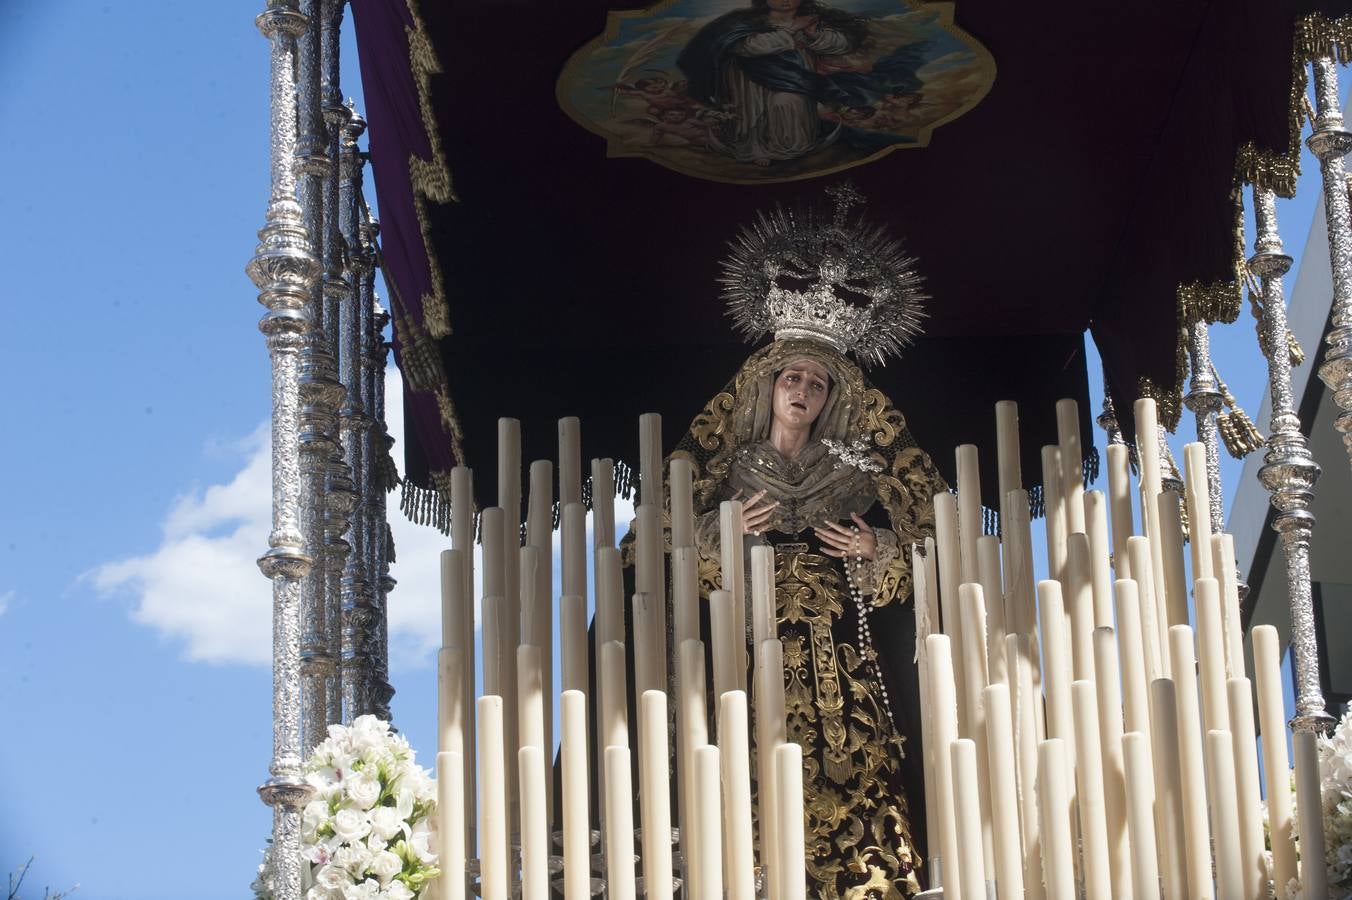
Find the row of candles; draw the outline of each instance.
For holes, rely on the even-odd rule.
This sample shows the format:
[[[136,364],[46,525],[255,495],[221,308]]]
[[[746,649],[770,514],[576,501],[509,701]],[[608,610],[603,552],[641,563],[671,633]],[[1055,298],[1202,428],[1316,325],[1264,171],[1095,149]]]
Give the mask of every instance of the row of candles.
[[[982,535],[976,447],[957,448],[958,491],[935,496],[936,536],[915,552],[917,651],[922,686],[923,744],[931,878],[949,898],[1230,898],[1267,898],[1269,875],[1280,892],[1297,873],[1278,639],[1272,626],[1255,627],[1251,634],[1267,794],[1267,822],[1272,851],[1271,873],[1266,866],[1253,689],[1246,675],[1232,536],[1211,534],[1204,445],[1185,447],[1185,497],[1162,489],[1158,421],[1152,400],[1135,407],[1141,479],[1133,489],[1126,445],[1108,447],[1108,495],[1084,491],[1077,411],[1072,400],[1057,404],[1058,444],[1042,448],[1049,578],[1035,583],[1028,500],[1019,472],[1017,409],[1010,403],[996,406],[1002,538]],[[1314,735],[1296,734],[1296,777],[1301,795],[1300,832],[1322,834]],[[1322,865],[1300,866],[1304,896],[1325,896]],[[1189,511],[1191,582],[1195,619],[1190,619],[1181,503]]]
[[[934,497],[936,537],[913,549],[930,885],[955,898],[1267,897],[1269,876],[1281,887],[1297,874],[1277,633],[1265,625],[1251,634],[1267,788],[1271,871],[1265,866],[1253,688],[1246,676],[1232,538],[1210,533],[1204,447],[1185,448],[1185,496],[1163,489],[1155,404],[1142,399],[1135,408],[1141,477],[1133,487],[1126,445],[1108,446],[1108,494],[1084,490],[1076,404],[1058,403],[1058,444],[1042,448],[1049,578],[1035,583],[1030,509],[1019,468],[1018,409],[1004,402],[995,409],[1002,536],[983,535],[977,448],[957,448],[958,492]],[[593,822],[600,822],[607,895],[673,897],[672,826],[679,821],[687,898],[798,898],[805,891],[801,749],[785,737],[782,656],[774,615],[772,550],[761,547],[744,560],[737,503],[720,508],[723,590],[709,596],[710,647],[701,640],[690,464],[673,458],[664,498],[659,417],[640,419],[640,497],[635,512],[635,590],[630,602],[633,672],[628,671],[620,550],[614,544],[614,473],[609,460],[592,460],[593,539],[586,541],[577,419],[558,423],[562,597],[552,603],[553,465],[532,462],[522,544],[519,424],[500,420],[499,505],[482,512],[483,571],[475,581],[470,471],[453,471],[452,549],[442,552],[443,644],[439,660],[439,769],[442,870],[461,873],[476,852],[482,897],[549,897],[552,823],[561,828],[563,896],[592,896]],[[1312,735],[1295,735],[1296,779],[1305,796],[1318,797],[1318,767]],[[560,810],[553,810],[553,647],[560,647]],[[476,696],[473,601],[482,597],[482,696]],[[745,582],[751,582],[752,685],[747,684]],[[594,646],[587,646],[588,553],[593,563]],[[1300,804],[1302,832],[1322,828],[1315,802]],[[1318,865],[1299,871],[1308,896],[1321,896]],[[442,897],[465,897],[465,879],[446,877]],[[1192,620],[1182,512],[1189,510]],[[671,516],[669,572],[663,545],[664,500]],[[599,810],[590,810],[588,778],[599,773]],[[752,827],[752,776],[756,777],[759,830]],[[712,655],[713,689],[705,683],[706,654]],[[674,759],[676,810],[668,801]]]
[[[560,599],[553,604],[553,464],[544,460],[531,463],[522,544],[519,422],[499,421],[499,504],[480,515],[483,571],[475,573],[472,551],[474,523],[469,469],[452,472],[452,546],[441,557],[443,643],[438,664],[441,898],[461,900],[472,886],[457,873],[478,870],[478,893],[486,898],[541,900],[553,896],[551,862],[562,869],[556,885],[569,900],[593,896],[603,885],[608,898],[672,898],[682,883],[689,899],[806,898],[802,749],[786,737],[782,651],[775,625],[772,549],[762,546],[743,558],[740,503],[720,508],[723,590],[709,596],[710,647],[701,638],[691,465],[673,458],[667,473],[671,497],[664,497],[660,416],[640,417],[640,496],[635,511],[635,592],[628,599],[632,649],[627,653],[621,551],[615,544],[614,471],[611,460],[591,461],[593,537],[588,543],[581,485],[579,422],[571,418],[559,421]],[[559,810],[553,807],[553,647],[560,651]],[[482,693],[476,700],[473,597],[480,597]],[[599,822],[603,882],[593,878],[593,825]],[[749,579],[753,645],[750,686],[745,638]],[[588,560],[592,556],[593,645],[588,647]],[[753,839],[753,746],[760,834]],[[679,880],[672,835],[679,835],[685,866]],[[665,511],[671,516],[669,574],[663,526]],[[598,809],[590,809],[589,779],[597,775]],[[555,826],[562,856],[550,859]],[[671,628],[667,622],[667,585],[671,584]],[[676,809],[670,803],[674,761]],[[594,693],[589,686],[590,664],[595,663]]]

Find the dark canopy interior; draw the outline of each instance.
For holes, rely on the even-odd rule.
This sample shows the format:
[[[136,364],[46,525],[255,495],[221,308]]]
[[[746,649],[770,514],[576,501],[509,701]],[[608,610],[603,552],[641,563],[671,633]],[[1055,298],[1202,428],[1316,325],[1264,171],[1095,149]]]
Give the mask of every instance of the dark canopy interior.
[[[868,199],[868,215],[886,221],[918,258],[932,299],[926,333],[905,358],[869,374],[906,414],[918,439],[951,476],[953,445],[973,441],[987,448],[985,485],[993,490],[994,402],[1012,398],[1021,404],[1027,481],[1039,470],[1036,446],[1055,441],[1054,400],[1068,396],[1080,401],[1083,434],[1091,434],[1082,334],[1092,332],[1122,419],[1143,390],[1162,400],[1166,420],[1178,414],[1180,326],[1197,317],[1230,319],[1238,310],[1235,186],[1244,178],[1289,192],[1294,174],[1293,52],[1336,29],[1293,0],[1093,4],[965,0],[954,8],[955,23],[988,49],[997,68],[992,88],[973,110],[936,130],[927,146],[902,149],[847,173]],[[438,487],[456,462],[476,467],[479,503],[494,502],[496,417],[522,419],[525,459],[554,458],[557,417],[581,416],[585,457],[637,458],[637,414],[661,411],[668,446],[752,349],[732,337],[715,278],[728,241],[757,211],[781,202],[816,201],[835,176],[755,186],[700,180],[640,158],[608,158],[605,141],[568,118],[556,99],[556,80],[571,54],[602,32],[616,0],[449,2],[353,0],[387,279],[395,312],[395,353],[406,379],[405,474],[417,487]]]

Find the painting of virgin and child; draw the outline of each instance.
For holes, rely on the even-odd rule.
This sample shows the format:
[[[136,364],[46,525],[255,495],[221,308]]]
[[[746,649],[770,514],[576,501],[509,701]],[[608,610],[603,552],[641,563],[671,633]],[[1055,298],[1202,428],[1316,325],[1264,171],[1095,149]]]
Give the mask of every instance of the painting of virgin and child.
[[[973,107],[989,89],[995,68],[986,50],[953,25],[951,4],[909,5],[902,0],[839,0],[833,6],[812,0],[669,0],[648,11],[612,13],[606,33],[577,52],[566,66],[556,88],[561,104],[577,122],[606,138],[610,156],[644,156],[686,174],[722,181],[766,182],[822,175],[875,159],[895,148],[925,146],[934,128]]]

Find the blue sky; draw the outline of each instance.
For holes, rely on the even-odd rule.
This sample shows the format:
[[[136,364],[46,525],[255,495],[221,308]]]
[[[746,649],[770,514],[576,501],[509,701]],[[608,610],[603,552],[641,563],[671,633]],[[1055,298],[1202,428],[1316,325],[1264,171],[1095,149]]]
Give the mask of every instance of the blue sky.
[[[0,284],[7,321],[0,342],[11,412],[0,454],[6,487],[0,539],[0,706],[8,720],[0,746],[0,866],[11,871],[33,854],[29,895],[81,883],[80,897],[95,900],[240,897],[247,891],[271,818],[253,791],[266,776],[270,752],[269,589],[251,562],[265,547],[268,497],[262,443],[268,412],[268,368],[255,291],[244,275],[267,196],[267,46],[251,22],[262,5],[172,2],[150,11],[135,4],[9,0],[0,34],[0,117],[7,125],[0,161],[8,178],[0,238],[8,264]],[[391,628],[396,720],[429,765],[434,737],[435,551],[444,545],[439,535],[401,522]],[[1212,329],[1218,366],[1247,409],[1256,414],[1264,383],[1247,312],[1237,325]],[[1303,199],[1281,205],[1290,248],[1303,244],[1318,187],[1307,178]],[[361,102],[351,35],[344,54],[345,92]]]

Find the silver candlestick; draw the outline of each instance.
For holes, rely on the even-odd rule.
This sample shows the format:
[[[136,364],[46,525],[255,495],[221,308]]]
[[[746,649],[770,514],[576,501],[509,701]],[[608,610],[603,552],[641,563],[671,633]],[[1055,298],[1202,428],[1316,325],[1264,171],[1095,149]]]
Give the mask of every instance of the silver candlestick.
[[[1209,335],[1206,322],[1200,318],[1188,327],[1188,353],[1191,371],[1189,391],[1184,400],[1186,406],[1194,413],[1197,437],[1205,449],[1211,532],[1218,535],[1224,530],[1223,497],[1220,469],[1218,417],[1223,407],[1223,400],[1210,355]]]
[[[273,812],[274,892],[282,900],[300,900],[302,861],[300,854],[301,811],[312,793],[301,774],[300,637],[300,584],[312,567],[300,521],[299,358],[310,323],[305,310],[320,267],[311,246],[296,193],[297,124],[295,70],[297,38],[308,25],[295,0],[270,0],[255,22],[270,44],[270,198],[255,254],[245,269],[259,291],[259,302],[268,309],[259,326],[266,338],[272,373],[271,394],[272,523],[268,549],[259,560],[260,571],[273,582],[273,747],[269,778],[257,791]]]
[[[1264,340],[1260,342],[1268,362],[1271,405],[1271,420],[1267,451],[1258,478],[1271,495],[1271,502],[1277,513],[1273,525],[1283,543],[1292,626],[1292,648],[1296,669],[1296,715],[1291,724],[1297,730],[1324,730],[1332,721],[1326,711],[1320,685],[1317,642],[1312,603],[1309,553],[1315,519],[1310,510],[1314,485],[1320,473],[1301,431],[1293,399],[1284,292],[1282,278],[1293,262],[1285,253],[1277,230],[1274,192],[1253,188],[1255,220],[1255,251],[1248,268],[1261,279]]]

